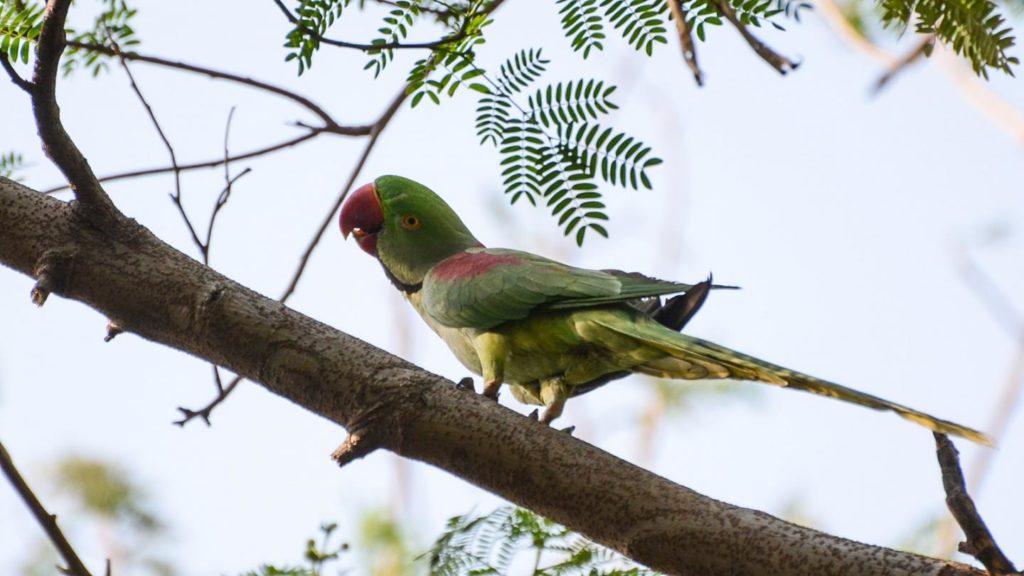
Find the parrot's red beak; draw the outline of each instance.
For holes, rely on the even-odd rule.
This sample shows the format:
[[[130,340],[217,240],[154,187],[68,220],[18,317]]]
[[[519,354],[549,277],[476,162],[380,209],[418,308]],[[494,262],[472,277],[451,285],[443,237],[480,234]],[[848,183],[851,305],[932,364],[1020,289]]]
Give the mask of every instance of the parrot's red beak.
[[[377,235],[383,227],[384,218],[381,205],[377,195],[374,182],[359,188],[351,195],[342,208],[340,215],[339,222],[342,234],[347,239],[350,234],[354,236],[359,247],[369,254],[376,257]]]

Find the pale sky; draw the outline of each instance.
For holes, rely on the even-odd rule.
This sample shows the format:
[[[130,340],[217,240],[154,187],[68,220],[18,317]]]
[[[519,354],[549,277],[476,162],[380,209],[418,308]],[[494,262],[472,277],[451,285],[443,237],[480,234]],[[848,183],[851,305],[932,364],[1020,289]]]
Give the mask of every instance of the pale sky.
[[[586,266],[624,268],[684,282],[714,277],[743,291],[713,295],[687,331],[736,349],[982,429],[987,428],[1010,371],[1015,344],[957,270],[957,251],[963,244],[1024,316],[1022,147],[965,100],[939,64],[911,68],[876,98],[868,91],[882,69],[838,40],[812,12],[784,33],[763,32],[774,47],[805,62],[785,79],[758,60],[732,29],[715,29],[700,53],[707,86],[695,87],[673,39],[646,61],[609,33],[605,51],[583,64],[560,35],[554,6],[538,2],[508,2],[500,10],[479,58],[493,65],[524,46],[541,46],[552,61],[547,81],[591,76],[620,84],[613,124],[645,139],[666,162],[652,171],[653,192],[605,188],[612,240],[591,237],[581,251],[544,212],[506,204],[495,150],[479,146],[473,133],[474,98],[468,91],[439,107],[403,108],[383,137],[358,182],[391,172],[418,179],[444,196],[485,244],[526,249]],[[236,574],[265,562],[294,563],[321,522],[336,521],[350,540],[361,512],[391,508],[426,547],[449,516],[494,507],[499,500],[442,471],[380,452],[338,471],[328,457],[345,431],[248,382],[213,414],[214,425],[172,426],[177,406],[200,407],[215,393],[207,363],[127,334],[104,344],[105,318],[82,305],[53,296],[41,310],[30,303],[31,279],[5,268],[0,279],[0,438],[53,511],[68,523],[74,518],[47,482],[51,462],[72,453],[116,461],[144,485],[171,532],[162,551],[187,574]],[[576,436],[716,499],[781,515],[795,509],[829,533],[875,544],[899,546],[927,521],[946,514],[931,433],[899,418],[822,398],[753,384],[743,400],[703,400],[658,428],[650,460],[639,461],[640,414],[652,403],[652,382],[632,377],[570,402],[560,423],[577,425]],[[286,23],[271,3],[142,2],[136,28],[144,42],[139,51],[237,72],[291,87],[330,110],[341,122],[364,123],[378,114],[406,76],[405,57],[374,83],[360,54],[325,50],[302,79],[283,60]],[[234,167],[252,166],[219,220],[211,262],[218,271],[273,298],[284,289],[305,246],[347,176],[364,140],[324,136],[299,148]],[[456,381],[467,372],[402,302],[376,264],[331,227],[290,304],[305,313]],[[310,116],[287,101],[228,84],[139,64],[132,68],[183,162],[218,157],[228,110],[237,105],[230,146],[240,152],[294,135],[290,122]],[[95,80],[83,74],[60,83],[59,100],[68,129],[99,175],[168,163],[166,153],[119,70]],[[1024,564],[1022,419],[1016,412],[976,500],[987,523],[1010,558]],[[169,199],[170,175],[111,184],[108,189],[120,209],[181,250],[197,255]],[[61,181],[40,152],[26,96],[6,81],[0,84],[0,153],[18,149],[31,164],[24,183],[43,188]],[[0,573],[14,573],[41,532],[7,484],[0,486]],[[185,202],[201,223],[221,188],[220,170],[189,173],[184,179]],[[1024,111],[1022,85],[997,73],[985,87]],[[99,573],[103,553],[86,526],[76,526],[85,560]],[[373,23],[354,14],[332,35],[356,39]],[[965,467],[984,450],[959,441]],[[983,241],[995,226],[1010,231],[1000,242]]]

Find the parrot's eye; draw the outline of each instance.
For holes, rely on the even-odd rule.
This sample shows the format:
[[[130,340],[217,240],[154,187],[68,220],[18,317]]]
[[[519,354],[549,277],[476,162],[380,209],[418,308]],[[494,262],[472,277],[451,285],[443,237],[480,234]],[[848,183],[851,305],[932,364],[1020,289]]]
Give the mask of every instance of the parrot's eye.
[[[418,230],[421,225],[419,218],[414,215],[409,214],[402,217],[401,221],[401,225],[405,228],[409,230]]]

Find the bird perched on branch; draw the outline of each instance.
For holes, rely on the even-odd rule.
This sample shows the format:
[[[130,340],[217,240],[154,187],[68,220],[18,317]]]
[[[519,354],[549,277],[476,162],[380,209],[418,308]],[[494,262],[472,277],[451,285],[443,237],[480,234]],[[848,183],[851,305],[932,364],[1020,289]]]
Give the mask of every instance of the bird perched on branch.
[[[700,306],[712,284],[688,285],[615,270],[590,270],[570,266],[536,255],[516,250],[483,247],[447,203],[425,186],[399,176],[383,176],[355,191],[341,210],[340,225],[344,237],[353,236],[362,250],[377,258],[391,282],[401,291],[427,324],[443,339],[463,365],[484,378],[483,394],[495,398],[504,383],[519,401],[547,407],[540,420],[549,423],[560,415],[567,398],[632,372],[684,380],[725,379],[757,381],[810,392],[879,410],[888,410],[935,431],[960,436],[985,445],[992,441],[979,431],[867,394],[801,373],[677,332]],[[659,297],[681,293],[663,305]]]

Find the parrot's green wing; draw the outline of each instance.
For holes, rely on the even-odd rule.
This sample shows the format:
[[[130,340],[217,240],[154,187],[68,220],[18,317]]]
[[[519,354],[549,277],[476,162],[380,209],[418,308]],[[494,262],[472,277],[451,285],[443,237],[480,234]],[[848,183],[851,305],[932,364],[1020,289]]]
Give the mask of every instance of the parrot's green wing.
[[[666,281],[614,271],[604,272],[573,267],[529,253],[505,249],[472,248],[438,263],[427,274],[422,285],[422,300],[424,308],[429,315],[445,326],[487,329],[508,321],[523,319],[536,310],[549,309],[568,309],[610,304],[687,291],[692,285]]]

